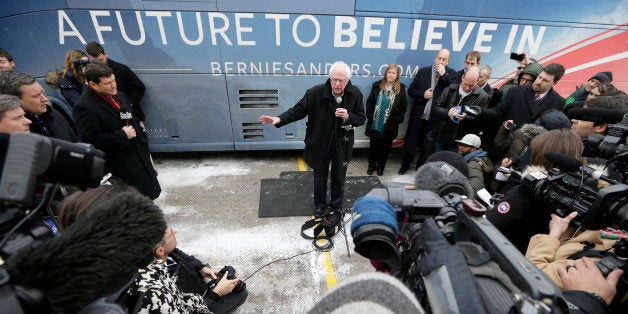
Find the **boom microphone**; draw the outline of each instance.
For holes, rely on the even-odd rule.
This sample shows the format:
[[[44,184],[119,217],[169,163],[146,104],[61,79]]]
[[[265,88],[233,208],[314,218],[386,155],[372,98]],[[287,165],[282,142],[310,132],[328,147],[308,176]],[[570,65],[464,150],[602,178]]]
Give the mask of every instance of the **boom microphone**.
[[[429,190],[443,196],[449,193],[455,193],[469,197],[473,197],[473,190],[467,178],[450,164],[440,161],[435,162],[428,162],[418,168],[415,178],[415,185],[417,190]]]
[[[625,113],[621,110],[614,109],[596,108],[574,108],[566,112],[570,119],[574,119],[594,122],[595,123],[602,123],[615,124],[621,122],[623,118]]]
[[[585,166],[578,160],[570,156],[554,152],[547,152],[543,155],[547,160],[553,163],[558,167],[568,172],[585,172],[587,176],[596,179],[601,179],[608,182],[613,183],[614,180],[605,176],[603,171],[594,169],[590,167]]]
[[[579,170],[582,165],[580,161],[570,156],[550,151],[545,153],[544,154],[544,158],[556,165],[560,168],[566,171],[571,172],[579,171]]]
[[[154,260],[154,248],[163,238],[167,226],[161,209],[148,198],[136,192],[120,193],[98,206],[89,209],[84,216],[62,231],[58,237],[42,241],[35,245],[19,251],[8,259],[6,264],[11,278],[11,282],[15,287],[40,290],[44,295],[53,312],[75,313],[97,299],[119,290],[130,281],[137,269],[144,267]]]

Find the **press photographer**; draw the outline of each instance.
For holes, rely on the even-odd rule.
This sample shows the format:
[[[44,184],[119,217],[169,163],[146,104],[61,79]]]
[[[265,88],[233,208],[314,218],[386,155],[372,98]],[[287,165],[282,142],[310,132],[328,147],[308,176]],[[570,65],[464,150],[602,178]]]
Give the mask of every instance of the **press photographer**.
[[[384,261],[391,266],[393,275],[408,285],[424,308],[434,311],[449,309],[453,312],[481,313],[518,311],[527,306],[532,306],[547,312],[559,307],[562,298],[556,286],[517,251],[502,234],[483,217],[486,209],[477,202],[467,198],[468,183],[462,174],[445,162],[425,163],[418,169],[415,186],[406,187],[398,183],[387,183],[383,189],[374,189],[355,203],[353,210],[354,221],[351,230],[356,252],[367,258]],[[399,235],[407,241],[398,241]]]
[[[533,236],[530,240],[526,254],[527,258],[544,271],[559,287],[563,288],[562,278],[575,266],[574,261],[584,257],[592,258],[599,269],[607,278],[607,285],[618,291],[615,299],[606,297],[602,305],[610,304],[611,313],[625,305],[624,299],[628,288],[628,276],[621,276],[619,269],[627,270],[626,259],[628,255],[628,238],[624,230],[628,229],[628,185],[616,182],[605,176],[601,172],[580,164],[577,160],[554,153],[547,153],[547,158],[561,161],[569,172],[561,172],[553,168],[549,174],[533,173],[523,178],[521,186],[522,192],[552,206],[555,210],[549,223],[549,232]],[[606,185],[598,190],[599,181],[603,181]]]
[[[583,154],[587,159],[589,163],[605,165],[614,157],[618,156],[628,151],[625,145],[628,134],[628,120],[624,120],[624,114],[628,112],[628,99],[625,93],[621,94],[587,99],[584,104],[583,108],[570,109],[567,113],[572,120],[572,128],[582,139],[585,145]],[[625,182],[628,180],[628,166],[623,160],[618,160],[610,163],[607,168],[611,178]]]

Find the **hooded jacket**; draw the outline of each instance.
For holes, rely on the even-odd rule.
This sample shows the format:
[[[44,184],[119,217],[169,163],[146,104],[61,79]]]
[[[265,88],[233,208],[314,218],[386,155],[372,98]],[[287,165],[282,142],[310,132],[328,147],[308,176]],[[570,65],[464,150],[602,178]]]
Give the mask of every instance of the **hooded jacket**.
[[[534,62],[533,62],[524,67],[517,77],[517,82],[519,82],[523,74],[528,74],[532,75],[535,80],[541,72],[542,72],[543,68],[542,64]],[[511,87],[519,85],[511,83],[505,85],[501,87],[502,94],[505,98],[505,96]]]
[[[512,132],[502,126],[500,127],[494,142],[494,146],[501,151],[508,150],[505,157],[514,158],[522,155],[528,148],[533,138],[548,130],[541,126],[534,124],[524,124],[521,128]]]

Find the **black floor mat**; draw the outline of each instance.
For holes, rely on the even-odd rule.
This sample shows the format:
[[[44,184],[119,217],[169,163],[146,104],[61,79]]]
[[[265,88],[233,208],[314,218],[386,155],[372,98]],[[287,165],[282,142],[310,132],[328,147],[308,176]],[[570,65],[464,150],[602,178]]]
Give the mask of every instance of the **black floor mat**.
[[[282,172],[279,179],[262,179],[261,184],[259,208],[259,212],[258,217],[262,218],[267,217],[309,216],[314,212],[313,195],[313,176],[311,171]],[[348,209],[352,207],[356,199],[366,194],[374,188],[383,187],[377,176],[356,176],[356,177],[346,177],[344,201],[343,207]],[[329,199],[329,186],[328,188],[328,201]]]

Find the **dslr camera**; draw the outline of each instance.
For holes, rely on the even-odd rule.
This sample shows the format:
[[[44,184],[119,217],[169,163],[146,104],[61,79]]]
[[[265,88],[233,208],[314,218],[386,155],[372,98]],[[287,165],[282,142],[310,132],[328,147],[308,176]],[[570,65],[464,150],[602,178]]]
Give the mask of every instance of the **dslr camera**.
[[[77,68],[80,69],[84,67],[88,64],[92,62],[90,59],[86,59],[78,58],[80,59],[76,59],[73,61],[73,65]]]
[[[208,287],[208,292],[215,288],[219,281],[221,280],[225,273],[227,273],[227,279],[232,280],[236,278],[236,273],[235,269],[231,266],[225,266],[218,272],[216,279],[211,280],[207,283]],[[246,287],[246,283],[240,279],[235,286],[232,291],[236,293],[242,292]]]
[[[353,210],[352,234],[356,252],[364,257],[384,263],[390,267],[391,274],[406,284],[413,292],[423,307],[436,313],[443,309],[449,309],[453,312],[483,313],[492,312],[499,313],[522,312],[527,308],[535,308],[537,313],[549,313],[563,302],[561,293],[548,277],[523,256],[484,216],[486,208],[478,202],[465,196],[466,190],[462,185],[450,184],[444,189],[439,189],[439,194],[426,190],[419,190],[401,183],[385,183],[384,187],[371,190],[363,199],[356,201]],[[368,201],[379,206],[360,206]]]

